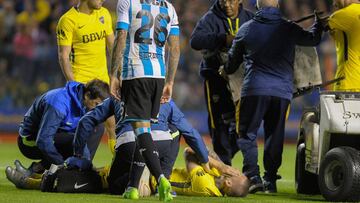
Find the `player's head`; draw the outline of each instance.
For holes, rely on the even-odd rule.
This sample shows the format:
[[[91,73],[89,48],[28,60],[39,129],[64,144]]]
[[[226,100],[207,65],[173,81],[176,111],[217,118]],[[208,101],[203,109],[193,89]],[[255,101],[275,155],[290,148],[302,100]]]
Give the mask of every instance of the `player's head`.
[[[280,7],[279,4],[279,0],[257,0],[256,5],[258,9],[260,9],[266,7],[273,7],[277,8]]]
[[[237,17],[238,13],[239,7],[243,0],[219,0],[219,2],[221,9],[225,12],[228,17],[233,18]]]
[[[82,0],[80,1],[84,1],[89,5],[87,6],[91,9],[95,9],[96,10],[100,9],[105,1],[106,0]]]
[[[333,5],[335,10],[341,9],[348,6],[349,5],[353,3],[360,3],[360,1],[358,0],[333,0]]]
[[[109,88],[108,84],[100,80],[96,79],[90,81],[85,85],[84,92],[84,98],[83,102],[87,109],[91,109],[93,108],[100,103],[106,98],[109,97]]]
[[[225,176],[224,179],[222,190],[227,196],[238,197],[244,197],[248,194],[248,190],[250,185],[250,181],[249,180],[246,176],[242,175],[240,176]]]

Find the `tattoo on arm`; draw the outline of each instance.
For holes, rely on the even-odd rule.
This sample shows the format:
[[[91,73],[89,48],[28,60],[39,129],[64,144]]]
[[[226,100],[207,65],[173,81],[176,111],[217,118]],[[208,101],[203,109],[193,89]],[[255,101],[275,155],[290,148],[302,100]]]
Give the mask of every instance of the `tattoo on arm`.
[[[209,156],[216,160],[221,161],[221,159],[219,157],[213,150],[209,149],[208,150]]]
[[[116,34],[116,35],[112,52],[111,65],[111,73],[110,73],[112,77],[117,77],[119,78],[121,76],[124,54],[126,42],[127,32],[126,30],[118,30]]]
[[[165,82],[168,83],[173,83],[174,81],[175,76],[179,60],[180,56],[180,43],[179,36],[175,36],[171,35],[168,40],[168,45],[167,43],[169,53],[168,56],[168,65]]]

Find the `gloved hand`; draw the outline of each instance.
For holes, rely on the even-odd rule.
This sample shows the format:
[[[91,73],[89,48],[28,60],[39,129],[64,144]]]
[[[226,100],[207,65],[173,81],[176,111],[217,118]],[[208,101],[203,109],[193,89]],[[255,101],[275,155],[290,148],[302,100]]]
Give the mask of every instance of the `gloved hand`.
[[[92,162],[90,160],[83,158],[81,158],[73,156],[68,158],[67,158],[64,163],[65,167],[69,169],[73,169],[76,168],[82,170],[90,170],[92,167]]]

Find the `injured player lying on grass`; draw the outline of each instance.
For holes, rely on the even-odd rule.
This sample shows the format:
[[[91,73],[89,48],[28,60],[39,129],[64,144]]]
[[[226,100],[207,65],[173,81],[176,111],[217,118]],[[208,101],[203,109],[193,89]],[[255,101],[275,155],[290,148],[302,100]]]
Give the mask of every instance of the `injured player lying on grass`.
[[[174,192],[179,195],[194,196],[211,196],[218,197],[223,196],[244,197],[247,195],[249,186],[249,180],[238,170],[221,162],[214,152],[210,153],[209,160],[212,172],[209,173],[205,171],[199,163],[194,152],[189,147],[184,150],[184,155],[186,168],[174,168],[170,177],[170,181]],[[139,196],[149,196],[156,192],[156,182],[154,178],[150,178],[150,174],[148,170],[144,170],[144,173],[140,180],[139,191]],[[16,174],[19,176],[17,185],[21,184],[21,188],[32,189],[40,189],[41,176],[35,177],[37,176],[28,177],[21,175],[21,163],[17,161],[17,169]],[[109,167],[98,168],[97,171],[102,180],[102,191],[107,191],[107,176],[109,173]],[[63,180],[59,180],[63,175],[58,177],[57,182],[66,182]],[[78,190],[78,192],[87,192],[91,193],[91,191]],[[75,190],[66,192],[76,192]]]

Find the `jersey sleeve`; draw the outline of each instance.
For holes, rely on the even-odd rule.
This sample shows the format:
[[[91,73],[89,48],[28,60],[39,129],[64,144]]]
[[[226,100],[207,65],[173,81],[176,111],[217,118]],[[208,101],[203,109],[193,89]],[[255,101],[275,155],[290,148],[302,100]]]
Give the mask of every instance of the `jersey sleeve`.
[[[66,17],[63,17],[59,20],[56,31],[57,33],[57,41],[58,45],[67,46],[72,46],[73,32],[75,25],[75,24],[70,18]]]
[[[351,29],[351,25],[353,21],[352,19],[351,21],[351,13],[347,12],[345,7],[345,9],[341,9],[335,12],[329,19],[329,25],[330,29],[337,29],[346,32],[350,30]]]
[[[173,6],[171,4],[170,8],[171,22],[170,20],[171,25],[169,35],[173,35],[178,36],[180,34],[178,18],[177,14]]]
[[[131,10],[130,12],[131,4],[130,0],[119,0],[117,6],[117,19],[116,30],[121,30],[119,29],[128,30],[129,28],[130,20]]]
[[[112,23],[113,23],[112,18],[108,10],[106,8],[104,13],[105,17],[105,25],[106,25],[105,29],[106,35],[110,35],[113,34],[113,30]]]
[[[216,186],[215,182],[214,177],[209,174],[200,166],[196,167],[190,171],[191,183],[191,191],[193,195],[198,196],[207,196],[220,197],[223,195],[222,194]]]
[[[98,105],[93,109],[85,114],[80,120],[74,137],[74,151],[76,155],[81,155],[81,157],[84,153],[84,149],[89,138],[93,132],[96,126],[103,122],[108,118],[113,115],[114,115],[114,104],[112,98],[108,98],[104,100],[104,102]]]

